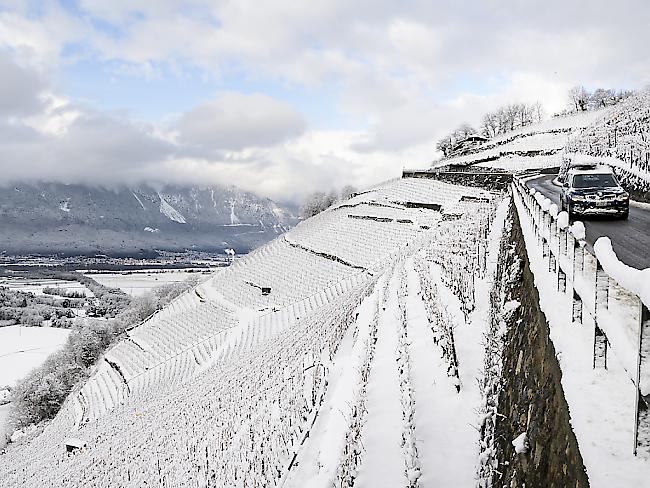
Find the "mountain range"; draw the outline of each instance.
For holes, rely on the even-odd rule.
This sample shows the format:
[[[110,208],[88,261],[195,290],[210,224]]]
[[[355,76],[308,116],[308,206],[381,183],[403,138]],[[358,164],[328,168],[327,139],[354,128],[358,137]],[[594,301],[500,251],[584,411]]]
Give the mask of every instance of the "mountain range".
[[[246,252],[274,238],[296,223],[295,210],[233,187],[172,185],[159,187],[151,185],[125,186],[115,188],[50,182],[46,183],[16,183],[0,187],[0,252],[7,255],[37,254],[136,256],[151,253],[156,250],[181,251],[189,249],[197,251],[222,252],[229,247],[240,253]]]

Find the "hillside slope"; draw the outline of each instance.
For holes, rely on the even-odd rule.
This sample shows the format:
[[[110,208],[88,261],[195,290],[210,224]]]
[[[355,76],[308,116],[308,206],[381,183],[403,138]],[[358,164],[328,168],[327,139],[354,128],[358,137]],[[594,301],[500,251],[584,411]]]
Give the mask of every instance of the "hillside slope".
[[[596,121],[569,141],[566,149],[570,152],[576,152],[593,156],[616,158],[608,161],[626,185],[634,189],[639,193],[650,193],[650,88],[640,91],[609,110],[604,117]]]
[[[613,167],[625,187],[631,191],[635,197],[647,202],[650,191],[650,87],[637,92],[617,105],[598,110],[551,118],[546,121],[498,136],[474,148],[471,154],[434,162],[433,167],[438,169],[473,167],[484,169],[494,169],[512,172],[561,166],[565,154],[579,153],[597,157]]]
[[[471,154],[443,160],[436,162],[433,166],[470,166],[474,165],[511,171],[558,166],[561,159],[559,155],[564,149],[570,139],[578,134],[584,129],[605,117],[611,108],[598,110],[557,117],[497,136],[476,147]]]
[[[455,186],[432,180],[404,179],[383,184],[319,214],[225,268],[134,329],[106,354],[85,386],[70,397],[57,417],[37,436],[10,447],[0,460],[0,480],[3,486],[144,486],[269,486],[375,486],[377,464],[405,486],[440,486],[440,481],[453,479],[457,468],[467,480],[473,479],[478,453],[480,395],[475,377],[480,367],[489,274],[496,264],[488,250],[488,235],[497,197],[480,189]],[[62,445],[69,435],[82,439],[89,447],[69,456]],[[386,407],[393,413],[385,430],[363,428],[384,423]],[[452,456],[454,463],[428,463],[439,454]],[[389,385],[394,395],[386,403],[382,394]],[[389,459],[380,454],[390,447],[397,456]],[[495,227],[489,241],[498,243],[499,227]]]
[[[244,253],[275,237],[295,224],[296,220],[287,209],[280,207],[269,199],[264,199],[231,187],[205,187],[169,186],[157,189],[148,186],[126,187],[111,189],[81,185],[67,185],[56,183],[33,183],[0,187],[0,251],[9,254],[43,253],[81,254],[126,254],[133,255],[158,249],[179,251],[192,249],[222,252],[228,246]]]

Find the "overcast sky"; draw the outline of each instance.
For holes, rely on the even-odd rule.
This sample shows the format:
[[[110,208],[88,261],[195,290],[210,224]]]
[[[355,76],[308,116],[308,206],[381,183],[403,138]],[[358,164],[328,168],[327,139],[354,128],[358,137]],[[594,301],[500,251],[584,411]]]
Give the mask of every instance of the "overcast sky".
[[[280,201],[297,200],[315,189],[328,189],[349,183],[360,187],[399,175],[402,167],[425,167],[434,157],[435,140],[464,121],[477,125],[483,113],[507,102],[539,100],[550,114],[565,107],[567,89],[580,82],[587,87],[639,88],[650,83],[650,1],[509,1],[263,0],[62,0],[57,2],[0,0],[0,182],[32,178],[108,185],[130,182],[177,182],[233,184]]]

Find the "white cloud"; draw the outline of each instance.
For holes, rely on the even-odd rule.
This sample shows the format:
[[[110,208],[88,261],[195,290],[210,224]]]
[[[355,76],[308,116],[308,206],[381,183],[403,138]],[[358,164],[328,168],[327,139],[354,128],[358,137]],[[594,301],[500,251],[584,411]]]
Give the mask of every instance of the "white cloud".
[[[614,7],[606,0],[568,2],[552,0],[474,2],[361,0],[267,1],[149,0],[79,1],[80,14],[73,14],[53,2],[46,2],[39,17],[24,10],[21,2],[5,5],[0,18],[0,73],[0,126],[3,178],[33,176],[118,182],[132,179],[232,183],[281,199],[297,198],[308,191],[351,183],[361,185],[399,174],[402,165],[423,166],[432,158],[435,140],[461,122],[478,123],[482,114],[510,101],[541,101],[550,114],[564,107],[566,90],[576,82],[594,87],[637,88],[650,82],[650,4],[623,0]],[[92,63],[111,62],[113,77],[152,79],[193,69],[213,80],[240,78],[252,83],[260,93],[240,94],[236,86],[175,116],[143,125],[123,114],[106,113],[67,102],[66,94],[55,91],[46,74],[75,62],[78,57]],[[327,129],[315,130],[316,123],[301,116],[309,111],[263,92],[268,84],[295,86],[325,100],[355,124],[329,121]],[[21,59],[20,67],[10,59]]]
[[[0,116],[5,115],[19,116],[34,113],[42,109],[44,105],[41,94],[45,88],[45,83],[41,76],[33,70],[22,67],[16,64],[7,53],[0,52]]]
[[[305,130],[306,124],[300,114],[290,106],[261,93],[247,95],[235,92],[221,92],[216,99],[196,106],[182,116],[177,125],[179,142],[209,153],[226,150],[240,150],[250,147],[259,147],[275,145],[297,136]]]

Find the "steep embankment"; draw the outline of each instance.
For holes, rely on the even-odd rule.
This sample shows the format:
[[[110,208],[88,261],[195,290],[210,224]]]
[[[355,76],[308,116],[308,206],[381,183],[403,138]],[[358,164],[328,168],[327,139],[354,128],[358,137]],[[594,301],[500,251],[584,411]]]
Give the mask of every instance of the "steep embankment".
[[[582,458],[571,424],[571,418],[561,382],[562,374],[545,315],[540,308],[538,294],[529,264],[523,236],[516,211],[513,206],[509,213],[507,231],[503,234],[499,259],[499,270],[491,297],[492,305],[486,369],[486,402],[489,406],[482,429],[484,447],[482,457],[482,472],[485,486],[500,487],[520,486],[543,487],[584,487],[589,485]]]

